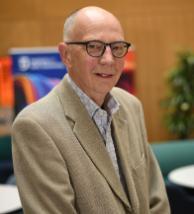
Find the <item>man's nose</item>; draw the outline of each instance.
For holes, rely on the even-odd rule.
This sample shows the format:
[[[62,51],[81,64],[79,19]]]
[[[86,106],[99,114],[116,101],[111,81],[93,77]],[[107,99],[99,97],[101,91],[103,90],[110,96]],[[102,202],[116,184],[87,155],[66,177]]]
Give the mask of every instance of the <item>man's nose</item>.
[[[114,55],[113,57],[112,52],[110,46],[107,45],[105,49],[104,53],[101,58],[101,63],[108,64],[106,63],[111,64],[114,62]]]

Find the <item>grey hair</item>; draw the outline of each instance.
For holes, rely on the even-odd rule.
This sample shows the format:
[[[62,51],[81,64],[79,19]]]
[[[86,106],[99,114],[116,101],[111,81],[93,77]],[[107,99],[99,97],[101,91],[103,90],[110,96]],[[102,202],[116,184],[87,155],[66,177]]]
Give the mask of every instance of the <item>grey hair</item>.
[[[75,19],[77,15],[80,10],[81,9],[78,9],[74,11],[69,15],[67,17],[64,24],[63,35],[63,40],[66,41],[70,40],[71,38],[72,33],[75,22]]]

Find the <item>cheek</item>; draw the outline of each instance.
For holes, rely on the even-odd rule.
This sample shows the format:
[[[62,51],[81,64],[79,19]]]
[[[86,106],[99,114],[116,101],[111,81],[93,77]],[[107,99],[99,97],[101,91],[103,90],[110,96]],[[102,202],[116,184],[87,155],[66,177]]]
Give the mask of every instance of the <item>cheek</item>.
[[[123,72],[124,66],[124,60],[120,61],[119,60],[116,64],[116,69],[118,74],[121,74]]]
[[[98,66],[98,62],[97,59],[93,58],[86,57],[84,60],[83,62],[82,60],[82,69],[85,70],[85,71],[88,75],[93,73],[97,66]]]
[[[126,60],[122,59],[118,62],[118,64],[121,69],[122,70],[123,70],[125,61]]]
[[[93,74],[96,67],[96,63],[92,60],[87,58],[86,56],[84,59],[80,60],[80,62],[78,63],[76,68],[74,69],[77,69],[79,73],[79,76],[82,80],[84,82],[88,85],[89,84],[93,84],[93,82],[94,74]]]

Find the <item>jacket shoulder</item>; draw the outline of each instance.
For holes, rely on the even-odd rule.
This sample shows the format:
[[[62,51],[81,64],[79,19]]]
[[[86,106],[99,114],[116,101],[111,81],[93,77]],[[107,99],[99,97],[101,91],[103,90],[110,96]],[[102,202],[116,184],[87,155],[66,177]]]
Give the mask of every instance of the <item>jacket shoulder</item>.
[[[14,122],[22,118],[28,118],[32,120],[39,121],[48,119],[53,117],[51,116],[55,114],[55,112],[59,112],[61,108],[57,97],[52,91],[44,97],[33,103],[25,107],[16,117]]]
[[[111,92],[111,93],[118,101],[122,106],[126,106],[127,108],[131,107],[129,108],[140,108],[138,107],[142,105],[141,104],[140,100],[137,97],[122,89],[117,87],[114,87]]]

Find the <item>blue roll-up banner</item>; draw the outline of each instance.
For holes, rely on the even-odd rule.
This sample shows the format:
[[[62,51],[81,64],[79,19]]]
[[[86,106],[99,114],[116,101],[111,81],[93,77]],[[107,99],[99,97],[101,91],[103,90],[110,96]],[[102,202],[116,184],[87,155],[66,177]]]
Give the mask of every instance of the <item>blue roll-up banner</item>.
[[[11,48],[9,52],[12,58],[13,66],[13,73],[16,74],[26,74],[30,73],[35,74],[42,74],[48,77],[61,78],[62,78],[67,71],[66,67],[65,66],[62,62],[58,51],[56,47],[35,47],[31,48]]]

